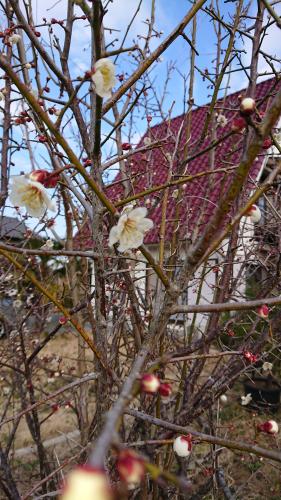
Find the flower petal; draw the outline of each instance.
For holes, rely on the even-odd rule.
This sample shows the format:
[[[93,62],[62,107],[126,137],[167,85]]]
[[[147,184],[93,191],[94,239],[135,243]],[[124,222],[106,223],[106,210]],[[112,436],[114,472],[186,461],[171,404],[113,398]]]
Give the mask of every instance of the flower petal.
[[[112,247],[118,241],[120,237],[121,231],[120,227],[116,226],[112,227],[109,234],[109,246]]]
[[[122,252],[131,249],[135,249],[142,245],[144,237],[143,233],[137,230],[133,230],[135,231],[124,231],[120,236],[119,241],[120,239],[120,244],[118,248],[118,251]]]
[[[139,207],[135,208],[128,213],[128,217],[131,219],[135,220],[137,222],[141,219],[143,219],[147,214],[147,208],[145,207]]]
[[[148,218],[144,218],[138,222],[137,226],[139,231],[143,232],[144,233],[148,231],[152,228],[154,224],[152,220]]]

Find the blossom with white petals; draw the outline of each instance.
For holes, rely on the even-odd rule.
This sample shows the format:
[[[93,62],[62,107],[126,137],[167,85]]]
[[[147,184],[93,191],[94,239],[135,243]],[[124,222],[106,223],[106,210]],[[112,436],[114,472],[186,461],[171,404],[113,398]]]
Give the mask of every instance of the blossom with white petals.
[[[264,362],[262,366],[262,368],[263,372],[267,372],[272,370],[273,366],[273,364],[269,362]]]
[[[54,241],[50,239],[49,239],[45,242],[46,243],[42,245],[41,249],[43,249],[50,250],[54,248]]]
[[[95,85],[95,90],[97,94],[101,97],[110,97],[112,88],[115,84],[115,66],[111,60],[107,58],[102,58],[97,61],[94,66],[94,72],[91,77],[92,80]]]
[[[126,209],[119,219],[118,224],[111,229],[109,236],[109,245],[112,246],[119,241],[118,251],[123,252],[130,249],[135,249],[141,246],[143,243],[145,233],[153,227],[153,220],[146,218],[147,210],[145,207],[138,207],[128,211]]]
[[[13,45],[13,44],[17,44],[21,39],[21,35],[17,34],[15,34],[11,35],[8,39],[8,42]]]
[[[143,143],[147,146],[149,146],[151,143],[152,142],[150,138],[149,137],[145,137],[143,140]]]
[[[217,123],[220,127],[225,127],[227,125],[228,121],[224,115],[220,113],[221,114],[218,114],[216,119]]]
[[[27,212],[34,217],[41,217],[47,209],[48,209],[54,212],[56,211],[56,205],[54,201],[49,198],[47,191],[44,186],[40,183],[35,181],[30,180],[28,176],[22,175],[12,177],[12,184],[10,196],[10,199],[13,205],[21,207],[25,207]]]
[[[249,393],[245,396],[241,396],[241,404],[244,406],[248,405],[252,400],[252,396],[251,393]]]

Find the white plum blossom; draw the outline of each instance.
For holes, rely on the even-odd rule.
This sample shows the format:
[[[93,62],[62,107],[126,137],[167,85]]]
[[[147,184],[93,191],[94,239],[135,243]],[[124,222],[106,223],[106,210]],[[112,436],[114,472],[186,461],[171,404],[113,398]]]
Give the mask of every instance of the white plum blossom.
[[[53,240],[49,239],[44,243],[46,244],[42,245],[41,249],[52,249],[54,248],[54,244]]]
[[[241,405],[244,406],[248,405],[252,400],[252,396],[249,392],[246,396],[241,396]]]
[[[263,372],[267,372],[272,370],[273,366],[273,364],[269,362],[264,362],[262,366],[262,368]]]
[[[44,213],[48,209],[54,212],[56,211],[56,206],[54,201],[49,198],[47,191],[41,183],[34,181],[30,180],[28,176],[22,175],[12,177],[12,184],[11,188],[10,199],[13,205],[26,208],[26,210],[31,216],[40,218]]]
[[[112,88],[115,84],[115,66],[111,60],[107,58],[102,58],[95,63],[94,68],[94,72],[91,77],[92,80],[95,85],[95,90],[97,94],[101,97],[110,97]]]
[[[22,304],[22,301],[19,299],[18,299],[13,302],[13,306],[17,309],[21,308]]]
[[[29,63],[26,63],[25,66],[26,69],[31,69],[32,67],[33,66]]]
[[[220,397],[221,404],[222,403],[226,403],[228,400],[227,396],[224,394],[223,393]]]
[[[224,115],[220,113],[219,115],[218,113],[216,120],[218,125],[222,127],[225,127],[227,125],[228,121]]]
[[[21,35],[17,34],[15,34],[11,35],[8,39],[8,42],[13,45],[13,44],[17,44],[21,39]]]
[[[143,243],[145,233],[153,227],[153,220],[146,218],[147,210],[145,207],[138,207],[128,211],[124,211],[124,212],[119,219],[118,224],[111,229],[109,236],[109,245],[112,246],[119,241],[118,251],[122,252],[140,247]]]

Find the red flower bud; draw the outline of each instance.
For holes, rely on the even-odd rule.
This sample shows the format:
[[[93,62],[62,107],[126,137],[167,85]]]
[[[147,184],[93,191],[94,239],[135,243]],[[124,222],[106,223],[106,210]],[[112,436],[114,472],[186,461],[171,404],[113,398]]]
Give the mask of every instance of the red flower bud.
[[[267,149],[269,149],[272,145],[272,141],[270,137],[269,137],[265,139],[264,139],[263,143],[262,148],[266,150]]]
[[[244,351],[243,354],[244,359],[251,363],[255,363],[258,359],[258,356],[249,351]]]
[[[172,385],[169,383],[161,383],[159,389],[159,393],[162,397],[167,398],[171,396],[172,392]]]
[[[232,121],[231,127],[234,132],[239,132],[245,129],[245,128],[247,124],[245,120],[242,116],[236,116]]]
[[[15,118],[14,123],[17,125],[24,124],[25,121],[24,118],[20,117],[16,117],[18,118]]]
[[[68,318],[67,318],[64,316],[63,316],[59,318],[59,323],[62,325],[66,324],[68,322]]]
[[[29,179],[32,181],[38,182],[42,184],[44,184],[44,182],[48,176],[50,174],[45,170],[33,170],[29,175]]]
[[[38,137],[38,141],[42,143],[44,143],[48,141],[47,137],[43,135],[39,135]]]
[[[92,161],[90,159],[87,159],[83,160],[83,162],[85,167],[90,166],[92,165]]]
[[[148,115],[147,117],[147,121],[149,124],[152,120],[152,116]]]
[[[50,219],[46,222],[46,226],[49,228],[54,226],[55,224],[55,219],[52,218]]]
[[[123,143],[122,145],[122,149],[125,151],[130,150],[131,148],[131,147],[130,143]]]
[[[138,485],[143,478],[145,473],[144,462],[143,458],[139,456],[135,451],[127,449],[129,450],[122,450],[119,454],[116,467],[120,476],[121,480],[125,482],[129,485]]]
[[[279,430],[279,428],[277,422],[273,420],[270,420],[258,425],[257,428],[259,431],[264,432],[270,434],[277,434]]]
[[[157,376],[153,374],[147,373],[142,375],[141,380],[141,390],[146,393],[148,394],[152,394],[157,393],[160,386],[160,382]]]
[[[230,337],[233,337],[235,334],[233,330],[228,329],[227,331],[227,335]]]
[[[267,305],[265,304],[261,305],[258,309],[257,312],[260,317],[264,319],[268,318],[269,313],[269,309]]]
[[[60,178],[58,174],[54,172],[54,173],[48,175],[44,182],[43,183],[44,187],[48,188],[52,188],[56,187],[57,184]]]

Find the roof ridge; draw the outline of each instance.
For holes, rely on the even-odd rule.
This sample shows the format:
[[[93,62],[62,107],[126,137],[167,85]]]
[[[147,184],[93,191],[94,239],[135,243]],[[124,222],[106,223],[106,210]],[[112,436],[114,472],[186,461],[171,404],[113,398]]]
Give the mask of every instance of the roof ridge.
[[[167,122],[172,122],[182,117],[186,116],[186,112],[178,115],[169,119],[163,120],[156,124],[150,127],[150,131],[158,127]],[[236,94],[240,94],[247,90],[248,87],[243,87],[242,89],[236,90],[236,91],[226,95],[225,97],[218,99],[217,98],[216,104],[226,98],[226,99],[230,98]],[[276,76],[265,79],[257,84],[257,88],[263,84],[268,83],[271,79],[272,83],[273,81],[277,81],[281,79],[281,76],[279,79]],[[199,106],[198,106],[194,109],[192,109],[192,113],[194,113],[198,112],[202,109],[209,106],[211,102],[211,100]],[[145,132],[142,136],[139,142],[145,137],[147,133],[147,128]]]

